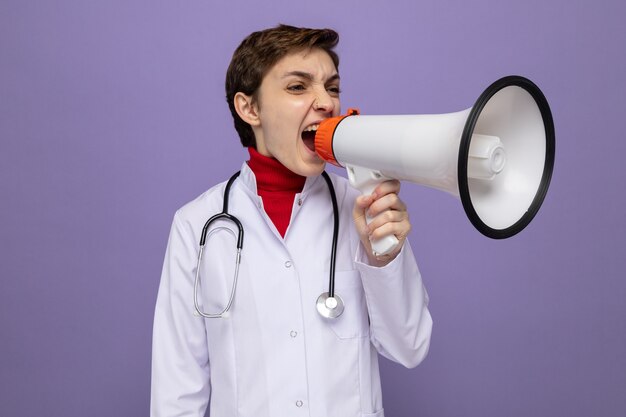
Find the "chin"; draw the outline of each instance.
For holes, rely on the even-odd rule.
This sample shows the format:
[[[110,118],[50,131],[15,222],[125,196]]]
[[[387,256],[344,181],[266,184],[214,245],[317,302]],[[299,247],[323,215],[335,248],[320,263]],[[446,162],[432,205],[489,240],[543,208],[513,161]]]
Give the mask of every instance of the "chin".
[[[319,163],[305,163],[298,168],[300,172],[296,172],[297,174],[308,177],[320,175],[324,170],[326,164],[324,160]]]

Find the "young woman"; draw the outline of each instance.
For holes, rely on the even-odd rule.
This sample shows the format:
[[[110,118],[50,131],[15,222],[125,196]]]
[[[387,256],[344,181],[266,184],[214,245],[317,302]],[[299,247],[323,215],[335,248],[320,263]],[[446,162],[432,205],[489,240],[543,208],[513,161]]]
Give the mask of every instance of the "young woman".
[[[333,50],[339,39],[335,31],[281,26],[250,34],[235,51],[226,76],[226,96],[242,143],[251,155],[230,187],[220,183],[177,211],[173,222],[155,311],[151,416],[203,416],[208,407],[210,416],[292,417],[301,415],[313,417],[384,416],[377,353],[411,368],[417,365],[428,352],[432,323],[427,307],[428,299],[413,255],[406,239],[411,227],[405,204],[397,197],[401,185],[396,181],[383,182],[371,196],[362,196],[341,177],[323,174],[325,163],[314,151],[313,137],[320,121],[340,114],[338,58]],[[319,315],[317,300],[328,289],[331,266],[331,246],[336,233],[335,289],[344,311],[337,318]],[[222,211],[227,196],[229,213],[239,220],[245,233],[240,264],[236,267],[238,226],[227,219],[219,219],[208,227],[202,262],[197,266],[202,231],[208,218]],[[401,242],[392,253],[378,258],[372,253],[369,241],[393,233]],[[332,194],[337,202],[339,226],[335,231]],[[229,311],[214,319],[202,316],[223,311],[232,295]],[[368,226],[364,220],[366,212],[375,218]],[[200,282],[194,292],[197,272]]]

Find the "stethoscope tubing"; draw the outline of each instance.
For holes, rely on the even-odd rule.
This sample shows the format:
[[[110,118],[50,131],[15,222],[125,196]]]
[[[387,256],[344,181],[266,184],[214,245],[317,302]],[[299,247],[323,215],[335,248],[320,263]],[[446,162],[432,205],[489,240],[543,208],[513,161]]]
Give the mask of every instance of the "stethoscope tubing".
[[[240,174],[238,170],[227,182],[224,192],[223,211],[215,215],[208,219],[203,228],[201,235],[199,252],[194,283],[194,305],[196,313],[205,318],[222,318],[229,310],[232,304],[236,290],[244,236],[244,229],[240,221],[234,216],[228,213],[230,188],[236,179]],[[238,227],[237,246],[237,253],[235,263],[235,271],[231,290],[229,300],[225,308],[220,312],[216,314],[206,313],[200,309],[198,301],[198,291],[200,283],[199,273],[209,227],[215,221],[221,219],[225,219],[234,223]]]
[[[219,219],[225,218],[235,223],[239,230],[237,244],[238,251],[243,248],[244,229],[240,221],[234,216],[228,213],[229,197],[230,189],[236,178],[240,175],[240,171],[237,171],[228,181],[224,191],[223,208],[222,212],[215,215],[208,219],[203,228],[200,241],[200,247],[204,247],[206,240],[208,229],[213,222]]]
[[[330,193],[333,209],[333,234],[331,252],[330,261],[329,292],[329,297],[334,298],[335,276],[336,252],[338,237],[339,228],[338,207],[335,190],[331,180],[327,173],[323,170],[322,175],[328,186]]]

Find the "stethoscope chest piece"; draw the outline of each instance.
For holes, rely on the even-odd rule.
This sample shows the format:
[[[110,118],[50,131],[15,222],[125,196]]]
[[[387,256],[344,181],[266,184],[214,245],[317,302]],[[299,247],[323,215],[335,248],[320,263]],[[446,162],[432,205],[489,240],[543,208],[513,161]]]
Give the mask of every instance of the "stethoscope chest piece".
[[[338,294],[334,294],[334,297],[330,297],[328,291],[320,295],[317,300],[316,305],[318,311],[320,315],[326,318],[335,318],[339,316],[343,313],[344,309],[344,304],[342,299]]]

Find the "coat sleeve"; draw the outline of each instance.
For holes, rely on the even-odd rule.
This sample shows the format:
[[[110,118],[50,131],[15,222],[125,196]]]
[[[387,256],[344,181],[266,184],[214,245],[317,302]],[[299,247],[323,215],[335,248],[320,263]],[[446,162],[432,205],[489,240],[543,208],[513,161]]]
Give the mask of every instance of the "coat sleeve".
[[[379,268],[368,265],[364,248],[359,243],[356,258],[356,266],[361,275],[370,321],[370,337],[372,343],[380,354],[389,359],[409,368],[417,366],[425,357],[429,349],[432,326],[432,319],[428,309],[428,295],[424,287],[413,253],[407,240],[398,256],[386,266]]]
[[[161,417],[186,416],[203,417],[208,405],[210,394],[209,360],[204,319],[194,315],[193,296],[197,251],[197,242],[194,241],[189,224],[181,221],[180,211],[175,214],[166,252],[156,304],[153,331],[151,396],[151,417]]]

